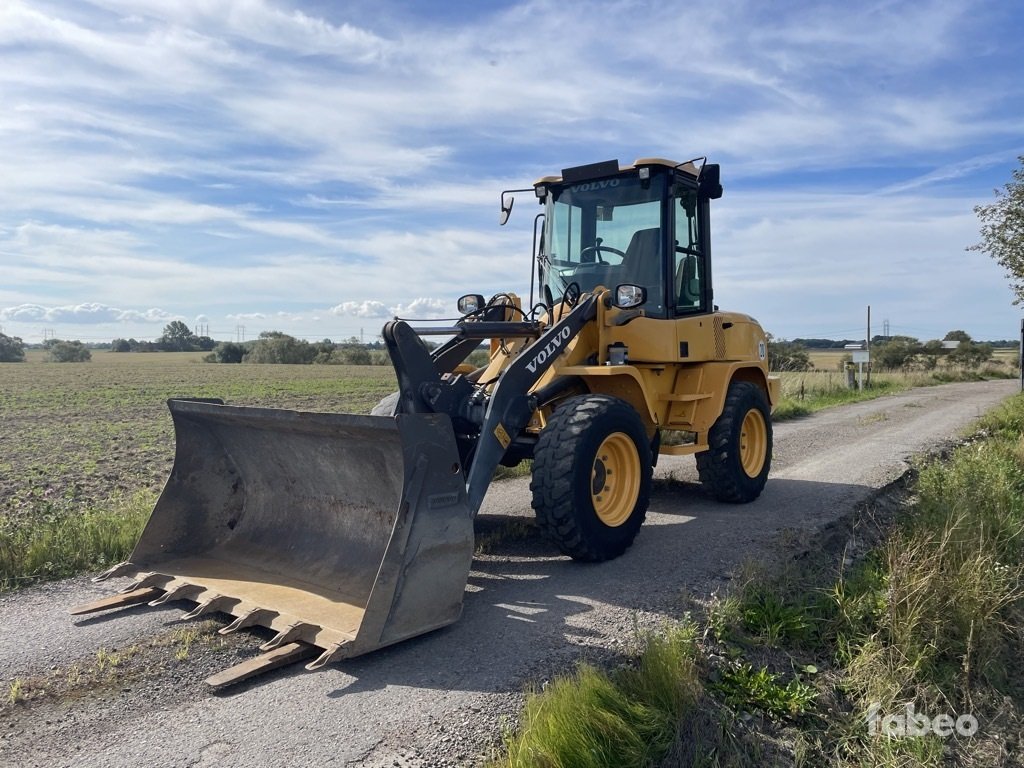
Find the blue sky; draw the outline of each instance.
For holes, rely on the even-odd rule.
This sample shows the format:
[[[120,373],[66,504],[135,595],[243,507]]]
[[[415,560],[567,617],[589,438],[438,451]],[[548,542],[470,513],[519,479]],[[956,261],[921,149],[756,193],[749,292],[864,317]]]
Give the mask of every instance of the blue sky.
[[[205,325],[220,340],[276,329],[311,339],[373,338],[393,314],[436,318],[454,313],[454,299],[466,292],[527,291],[533,208],[522,199],[508,227],[497,227],[498,193],[572,165],[614,158],[706,156],[721,164],[725,194],[712,211],[716,298],[721,307],[749,312],[777,337],[862,337],[867,304],[872,306],[873,329],[934,339],[957,327],[981,339],[1016,338],[1020,316],[1001,270],[986,256],[964,250],[979,239],[973,205],[990,202],[1024,152],[1024,9],[1019,2],[766,3],[740,0],[717,2],[288,2],[284,0],[2,0],[0,21],[0,328],[33,343],[48,335],[98,341],[157,337],[170,319]]]

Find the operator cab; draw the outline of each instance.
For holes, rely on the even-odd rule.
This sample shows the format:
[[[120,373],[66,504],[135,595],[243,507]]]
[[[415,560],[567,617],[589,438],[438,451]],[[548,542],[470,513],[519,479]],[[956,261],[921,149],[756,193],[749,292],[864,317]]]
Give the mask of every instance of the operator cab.
[[[537,195],[545,206],[544,230],[537,262],[542,293],[555,302],[602,287],[614,289],[621,285],[642,286],[647,296],[641,307],[647,317],[666,318],[712,311],[708,225],[708,200],[721,195],[717,165],[695,165],[695,161],[680,163],[657,159],[643,159],[621,169],[616,160],[563,170],[561,177],[544,177],[534,184]]]

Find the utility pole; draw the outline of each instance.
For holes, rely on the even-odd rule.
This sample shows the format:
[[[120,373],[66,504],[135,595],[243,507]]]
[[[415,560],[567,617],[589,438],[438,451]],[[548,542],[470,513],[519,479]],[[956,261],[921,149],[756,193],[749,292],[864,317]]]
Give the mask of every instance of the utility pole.
[[[871,340],[871,308],[869,304],[867,307],[867,331],[866,348],[868,352],[867,381],[867,387],[870,388],[870,384],[871,364],[870,360]]]

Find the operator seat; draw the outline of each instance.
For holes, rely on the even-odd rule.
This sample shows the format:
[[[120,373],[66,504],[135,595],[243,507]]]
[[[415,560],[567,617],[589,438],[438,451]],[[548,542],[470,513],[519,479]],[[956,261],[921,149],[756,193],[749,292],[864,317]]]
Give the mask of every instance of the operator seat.
[[[655,227],[637,231],[633,234],[622,262],[622,283],[639,285],[647,289],[648,299],[645,306],[652,314],[661,313],[664,309],[663,305],[661,243],[661,228]]]

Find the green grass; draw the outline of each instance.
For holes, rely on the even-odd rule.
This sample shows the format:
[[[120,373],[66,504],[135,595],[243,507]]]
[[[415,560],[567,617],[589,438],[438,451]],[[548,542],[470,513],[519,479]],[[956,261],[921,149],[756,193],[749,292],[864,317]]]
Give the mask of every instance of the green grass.
[[[1005,365],[990,365],[978,371],[952,369],[929,372],[876,372],[871,375],[871,386],[860,390],[847,387],[845,375],[839,372],[819,370],[804,372],[786,372],[773,374],[781,379],[781,395],[780,400],[773,412],[773,421],[781,421],[807,415],[823,409],[849,403],[869,400],[913,388],[962,381],[974,381],[996,378],[1015,378],[1016,371]]]
[[[585,665],[527,696],[519,729],[505,737],[505,754],[491,764],[513,768],[579,766],[599,768],[678,764],[717,766],[793,765],[824,766],[997,766],[1021,764],[1024,752],[1024,497],[1024,396],[1015,397],[980,421],[977,436],[946,459],[919,468],[913,504],[875,530],[872,548],[850,563],[842,552],[825,552],[772,573],[756,572],[709,610],[702,635],[692,625],[650,639],[634,664],[608,671]],[[902,738],[870,736],[866,716],[872,704],[885,714],[903,714],[908,703],[929,716],[972,714],[982,723],[977,736],[948,739],[934,734]]]
[[[126,558],[132,550],[151,511],[155,498],[150,492],[140,492],[128,498],[112,498],[102,506],[82,508],[72,497],[55,498],[35,497],[15,501],[8,513],[0,518],[0,592],[38,581],[66,577],[88,570],[97,570],[114,564]]]
[[[714,611],[715,635],[739,649],[759,645],[766,654],[832,670],[817,682],[829,709],[802,723],[799,738],[812,764],[893,766],[912,765],[1003,765],[1024,755],[1020,737],[1024,723],[1024,672],[1020,664],[1024,643],[1024,398],[1019,395],[980,421],[979,438],[956,450],[948,460],[929,463],[919,470],[915,502],[863,559],[824,578],[819,570],[753,578]],[[919,714],[973,714],[981,723],[981,732],[972,739],[947,740],[933,734],[909,738],[871,738],[864,717],[873,704],[883,713],[900,714],[909,702]],[[744,689],[751,691],[754,670],[747,669]],[[726,690],[727,701],[736,701],[737,694]]]
[[[693,625],[686,624],[649,638],[634,664],[609,673],[588,664],[581,664],[572,675],[557,678],[540,690],[529,695],[522,715],[520,729],[505,738],[505,754],[490,765],[517,768],[540,766],[547,768],[601,768],[607,766],[641,766],[654,763],[667,753],[675,738],[678,722],[696,703],[700,690],[695,662],[696,649]]]
[[[97,352],[89,364],[48,365],[30,354],[27,362],[0,366],[0,590],[102,568],[125,558],[130,552],[168,474],[174,456],[174,436],[166,399],[177,396],[219,397],[232,404],[336,412],[365,413],[396,385],[391,368],[364,366],[217,365],[198,363],[198,356],[190,353],[120,354]]]

